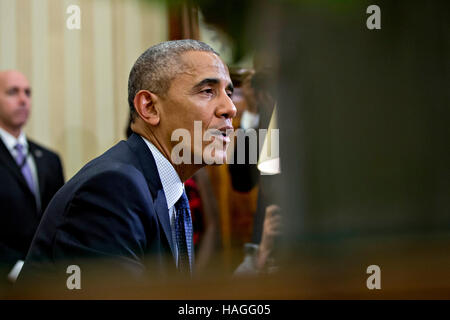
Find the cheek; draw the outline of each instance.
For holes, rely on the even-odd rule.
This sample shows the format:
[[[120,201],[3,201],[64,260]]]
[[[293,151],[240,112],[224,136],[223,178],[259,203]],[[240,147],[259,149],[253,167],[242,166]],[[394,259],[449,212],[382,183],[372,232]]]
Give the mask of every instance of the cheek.
[[[6,99],[8,100],[4,101],[2,108],[3,109],[3,113],[6,114],[13,115],[18,108],[15,106],[19,105],[12,99]]]
[[[215,106],[212,102],[205,99],[198,99],[186,96],[182,99],[172,100],[171,106],[164,115],[169,118],[172,124],[172,130],[179,128],[183,128],[188,130],[193,138],[195,133],[198,134],[199,123],[200,121],[201,127],[201,135],[203,136],[204,133],[209,127],[216,128],[215,119]],[[198,121],[196,125],[194,121]]]
[[[187,124],[194,128],[194,121],[200,121],[202,125],[202,129],[205,130],[209,128],[211,123],[214,122],[215,116],[215,109],[210,105],[206,103],[198,104],[192,104],[188,110],[185,118],[189,123]]]

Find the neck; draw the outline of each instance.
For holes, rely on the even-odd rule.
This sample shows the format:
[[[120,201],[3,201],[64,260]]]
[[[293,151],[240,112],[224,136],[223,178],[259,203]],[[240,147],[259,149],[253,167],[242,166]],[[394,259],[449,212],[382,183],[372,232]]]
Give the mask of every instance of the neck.
[[[17,128],[4,125],[5,124],[0,122],[0,127],[7,132],[13,136],[17,139],[20,136],[21,132],[21,127],[17,127]]]
[[[183,183],[196,173],[195,172],[202,168],[205,164],[174,164],[171,158],[171,149],[161,141],[165,141],[160,138],[150,129],[146,127],[142,128],[143,127],[133,127],[133,132],[140,135],[145,138],[155,146],[164,156],[172,165]]]
[[[206,165],[202,164],[184,164],[176,165],[172,164],[174,167],[183,183],[191,177],[200,169]]]

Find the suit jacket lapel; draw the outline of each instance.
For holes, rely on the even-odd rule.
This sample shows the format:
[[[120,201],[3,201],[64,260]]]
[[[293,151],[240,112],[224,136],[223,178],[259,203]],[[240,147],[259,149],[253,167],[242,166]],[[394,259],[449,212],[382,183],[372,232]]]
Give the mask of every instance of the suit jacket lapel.
[[[175,250],[173,242],[171,228],[170,223],[169,212],[167,207],[167,203],[165,195],[162,188],[157,191],[156,199],[154,196],[155,209],[159,220],[163,228],[165,234],[170,246],[173,255],[175,258]]]
[[[21,172],[19,167],[9,151],[2,141],[2,139],[0,139],[0,160],[10,172],[14,174],[19,182],[22,186],[25,191],[28,192],[34,199],[34,196],[32,192],[29,188],[27,183],[24,177]]]
[[[39,189],[40,196],[41,200],[43,198],[45,182],[45,178],[44,171],[45,165],[42,151],[32,142],[29,139],[28,142],[30,153],[33,158],[36,165]]]
[[[146,144],[140,136],[134,133],[129,138],[127,142],[138,158],[150,191],[154,201],[155,210],[171,249],[173,256],[175,252],[172,236],[166,198],[163,189],[154,158],[151,152]]]

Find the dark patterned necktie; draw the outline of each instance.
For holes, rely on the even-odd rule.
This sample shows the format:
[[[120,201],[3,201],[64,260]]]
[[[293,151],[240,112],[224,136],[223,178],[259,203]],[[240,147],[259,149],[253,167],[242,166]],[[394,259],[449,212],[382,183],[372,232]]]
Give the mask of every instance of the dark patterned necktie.
[[[191,216],[189,204],[185,191],[184,190],[182,195],[175,205],[176,212],[175,223],[175,231],[178,250],[178,269],[184,273],[188,273],[192,271],[193,259],[192,236],[193,232]]]

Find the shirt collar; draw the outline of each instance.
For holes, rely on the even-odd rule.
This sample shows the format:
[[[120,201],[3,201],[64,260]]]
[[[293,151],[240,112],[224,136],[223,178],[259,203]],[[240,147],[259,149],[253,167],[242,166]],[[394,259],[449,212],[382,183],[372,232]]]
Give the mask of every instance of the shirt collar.
[[[145,138],[141,136],[149,148],[153,155],[155,161],[166,199],[168,209],[174,206],[183,193],[184,189],[184,186],[177,173],[173,166],[155,146]]]
[[[19,143],[23,146],[25,152],[27,151],[28,147],[28,145],[26,137],[24,132],[22,130],[18,138],[15,137],[8,132],[2,128],[0,126],[0,136],[6,146],[11,153],[13,151],[15,146]]]

